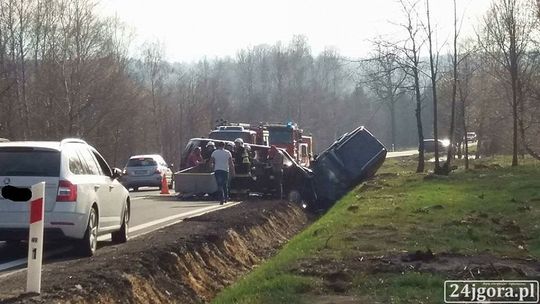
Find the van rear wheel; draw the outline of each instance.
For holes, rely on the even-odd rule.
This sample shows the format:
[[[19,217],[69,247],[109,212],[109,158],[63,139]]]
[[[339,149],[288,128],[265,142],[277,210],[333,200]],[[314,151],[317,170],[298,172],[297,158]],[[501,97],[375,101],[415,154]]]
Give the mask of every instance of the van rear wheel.
[[[293,189],[289,191],[287,197],[288,202],[292,203],[302,208],[303,209],[307,208],[307,205],[302,196],[300,191],[296,189]]]
[[[79,242],[79,246],[76,247],[80,255],[88,257],[93,256],[97,248],[98,226],[98,214],[96,208],[92,206],[90,213],[86,231],[84,237]]]
[[[127,242],[128,238],[129,227],[130,211],[127,204],[126,204],[122,222],[121,226],[119,231],[113,232],[111,235],[112,242],[116,244],[123,243]]]

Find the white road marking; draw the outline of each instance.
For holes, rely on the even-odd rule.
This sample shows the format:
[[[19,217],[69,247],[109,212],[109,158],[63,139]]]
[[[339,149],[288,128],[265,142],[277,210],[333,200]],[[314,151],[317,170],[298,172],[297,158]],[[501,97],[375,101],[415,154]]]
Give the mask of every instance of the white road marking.
[[[183,217],[187,217],[204,213],[211,211],[215,209],[222,209],[226,207],[230,207],[234,204],[220,205],[214,205],[198,209],[183,213],[174,215],[164,218],[156,220],[150,222],[135,226],[130,228],[130,232],[134,232],[153,226],[170,221]]]
[[[0,264],[0,271],[4,271],[5,270],[23,265],[27,263],[27,257],[23,258],[12,261],[2,264]],[[45,255],[44,254],[44,259],[54,255],[61,254],[66,252],[70,250],[71,248],[64,247],[66,248],[62,248],[50,251],[47,251]]]
[[[19,266],[23,264],[26,264],[27,258],[28,257],[24,258],[23,258],[11,261],[0,265],[0,271],[6,270],[12,268]]]
[[[130,239],[136,238],[154,231],[163,228],[179,223],[189,217],[198,216],[211,212],[231,207],[239,204],[242,202],[237,202],[233,203],[228,203],[224,205],[214,205],[175,215],[132,227],[128,230],[132,233],[151,227],[156,226],[156,227],[148,231],[131,236]],[[15,260],[0,265],[0,272],[13,268],[27,264],[27,257]],[[63,248],[47,252],[44,257],[45,258],[66,252],[72,249],[69,247]],[[0,279],[21,272],[26,271],[26,268],[0,274]],[[110,235],[105,235],[98,237],[98,241],[107,241],[111,239]],[[159,225],[165,223],[165,225]]]
[[[135,226],[129,228],[129,232],[132,233],[154,226],[160,225],[160,226],[145,233],[131,236],[129,237],[132,239],[150,232],[181,222],[185,218],[192,216],[197,216],[202,215],[209,212],[231,207],[240,203],[241,202],[235,203],[230,203],[223,205],[214,205],[202,208],[179,214],[174,215],[142,224]],[[107,241],[111,239],[110,235],[103,235],[98,237],[98,241]],[[175,221],[166,225],[161,225],[160,224],[169,222],[171,221]]]
[[[141,200],[141,199],[145,199],[148,197],[146,196],[144,197],[130,197],[130,201]]]
[[[154,231],[158,229],[161,229],[181,222],[188,218],[195,216],[200,216],[205,214],[208,213],[219,210],[234,206],[239,204],[242,202],[238,202],[234,203],[227,203],[226,205],[222,205],[218,206],[214,209],[209,210],[199,213],[195,214],[191,214],[191,216],[186,217],[170,223],[165,224],[160,226],[155,229],[141,233],[131,237],[129,238],[134,238],[139,237]],[[132,230],[131,228],[130,231]]]

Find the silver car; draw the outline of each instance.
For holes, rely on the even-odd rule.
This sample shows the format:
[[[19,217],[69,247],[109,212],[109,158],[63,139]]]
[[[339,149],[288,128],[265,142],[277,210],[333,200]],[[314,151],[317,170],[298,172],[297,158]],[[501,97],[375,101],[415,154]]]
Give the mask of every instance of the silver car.
[[[129,192],[117,181],[121,173],[119,169],[112,170],[102,156],[91,146],[79,139],[66,139],[60,142],[10,142],[0,143],[0,188],[7,185],[28,188],[39,182],[45,182],[45,211],[44,224],[46,241],[57,239],[72,239],[82,255],[92,256],[97,248],[97,239],[99,235],[112,234],[113,243],[127,242],[130,213]],[[28,239],[29,223],[29,204],[9,200],[0,195],[0,241],[15,242]]]
[[[163,178],[166,178],[169,190],[173,187],[172,172],[163,158],[159,155],[155,154],[150,155],[139,155],[131,156],[126,164],[121,181],[124,186],[128,189],[133,188],[135,192],[141,187],[157,187],[161,189]]]

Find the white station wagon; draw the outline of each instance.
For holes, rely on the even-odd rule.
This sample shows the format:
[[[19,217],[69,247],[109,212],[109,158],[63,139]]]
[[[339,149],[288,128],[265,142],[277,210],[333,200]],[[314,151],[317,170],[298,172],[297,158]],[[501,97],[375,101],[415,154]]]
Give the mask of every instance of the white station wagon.
[[[45,181],[45,215],[44,219],[45,233],[44,242],[61,239],[70,239],[77,243],[75,247],[82,255],[91,256],[96,250],[98,236],[111,233],[113,243],[127,242],[130,213],[129,192],[117,181],[122,172],[118,169],[112,170],[102,156],[92,147],[81,139],[66,139],[60,142],[0,142],[0,188],[6,185],[29,188],[34,184]],[[28,239],[29,225],[29,208],[27,203],[15,202],[0,196],[0,241],[15,242]]]

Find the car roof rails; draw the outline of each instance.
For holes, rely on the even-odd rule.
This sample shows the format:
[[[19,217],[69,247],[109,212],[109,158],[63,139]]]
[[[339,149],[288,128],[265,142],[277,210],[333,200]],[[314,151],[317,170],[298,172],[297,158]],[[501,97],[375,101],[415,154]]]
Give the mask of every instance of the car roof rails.
[[[86,141],[82,140],[83,139],[71,138],[65,138],[67,139],[63,139],[60,144],[62,145],[70,143],[74,143],[87,144]]]

